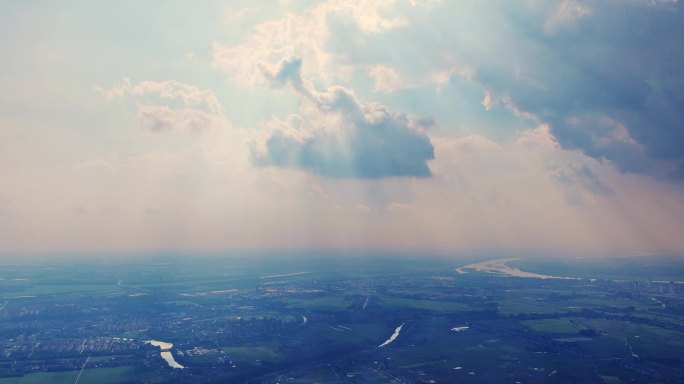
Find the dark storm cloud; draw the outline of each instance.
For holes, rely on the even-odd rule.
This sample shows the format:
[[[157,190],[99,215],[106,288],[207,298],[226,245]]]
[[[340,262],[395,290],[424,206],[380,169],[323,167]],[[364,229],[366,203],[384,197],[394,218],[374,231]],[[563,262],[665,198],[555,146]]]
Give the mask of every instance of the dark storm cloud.
[[[424,130],[433,123],[428,119],[420,119],[400,113],[395,113],[378,103],[365,104],[359,101],[352,91],[338,85],[321,92],[317,91],[311,83],[301,78],[301,59],[290,59],[282,62],[276,72],[266,75],[277,88],[289,84],[300,95],[302,115],[279,127],[266,139],[261,153],[254,153],[257,164],[302,168],[331,178],[378,178],[408,176],[426,177],[431,175],[427,163],[434,158],[434,148]]]
[[[478,64],[477,80],[488,89],[508,96],[518,109],[532,113],[551,125],[552,131],[563,147],[580,150],[593,157],[608,159],[624,171],[663,175],[671,172],[684,164],[684,46],[684,16],[679,2],[606,1],[602,2],[584,2],[591,12],[554,29],[548,29],[548,14],[532,16],[528,13],[513,11],[512,24],[518,35],[505,37],[513,49],[497,53],[497,60],[484,60]]]

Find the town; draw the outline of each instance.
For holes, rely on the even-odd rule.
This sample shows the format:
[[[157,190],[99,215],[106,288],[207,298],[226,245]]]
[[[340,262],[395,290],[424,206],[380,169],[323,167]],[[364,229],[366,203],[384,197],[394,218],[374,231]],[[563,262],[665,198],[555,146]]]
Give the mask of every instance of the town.
[[[638,279],[643,270],[626,269],[623,276],[576,275],[544,275],[544,270],[529,272],[524,260],[485,261],[476,263],[440,258],[421,260],[408,258],[389,263],[387,259],[349,260],[334,258],[312,264],[305,258],[272,258],[223,258],[156,260],[105,262],[54,264],[48,262],[4,265],[0,273],[0,384],[23,383],[40,377],[56,383],[73,382],[78,375],[83,383],[247,382],[262,383],[352,382],[435,383],[456,380],[467,383],[494,382],[626,382],[630,381],[675,383],[684,380],[684,287],[675,281],[682,276],[665,260],[645,278]],[[521,271],[535,276],[519,277]]]

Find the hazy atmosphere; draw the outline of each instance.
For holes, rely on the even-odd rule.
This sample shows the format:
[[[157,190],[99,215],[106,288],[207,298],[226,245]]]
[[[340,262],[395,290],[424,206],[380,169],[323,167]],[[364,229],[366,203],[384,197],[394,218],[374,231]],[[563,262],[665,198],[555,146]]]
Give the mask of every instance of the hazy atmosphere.
[[[303,249],[356,250],[360,249],[427,250],[442,252],[495,252],[576,255],[628,255],[681,254],[684,250],[684,75],[684,17],[678,0],[450,1],[440,0],[87,2],[86,1],[7,1],[0,6],[0,254],[109,251]]]

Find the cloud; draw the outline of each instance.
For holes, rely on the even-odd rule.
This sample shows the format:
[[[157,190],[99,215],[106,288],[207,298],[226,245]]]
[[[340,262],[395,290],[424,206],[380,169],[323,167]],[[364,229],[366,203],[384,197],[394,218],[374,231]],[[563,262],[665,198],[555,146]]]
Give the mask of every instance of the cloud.
[[[565,0],[560,3],[555,11],[547,20],[544,26],[545,31],[548,33],[555,33],[558,29],[575,23],[591,14],[591,8],[585,1],[569,0]]]
[[[516,140],[516,144],[521,147],[529,150],[548,149],[560,149],[557,139],[551,134],[549,124],[543,124],[534,129],[528,130],[521,133]]]
[[[181,129],[191,131],[199,131],[211,126],[213,122],[214,116],[203,111],[191,108],[172,109],[167,106],[159,106],[139,105],[137,114],[140,125],[143,129],[154,132],[165,131],[175,129]]]
[[[374,80],[374,90],[377,92],[383,92],[390,93],[410,87],[412,85],[405,76],[396,69],[385,65],[374,65],[368,69],[369,76]]]
[[[433,6],[438,4],[443,0],[409,0],[409,3],[413,6]]]
[[[329,2],[330,10],[331,13],[349,13],[357,24],[362,32],[376,33],[397,28],[404,27],[407,25],[407,21],[403,16],[393,15],[394,0],[375,0],[373,1],[354,1],[347,4],[337,2]]]
[[[254,150],[254,157],[257,164],[301,168],[332,178],[378,178],[408,176],[426,177],[431,175],[427,162],[434,158],[434,149],[425,131],[432,122],[392,111],[378,103],[364,103],[358,100],[352,91],[340,86],[333,86],[323,91],[317,91],[312,84],[301,76],[301,59],[283,60],[276,73],[267,75],[274,87],[281,87],[288,84],[300,97],[300,115],[294,116],[287,121],[276,121],[271,123],[272,132]]]
[[[614,195],[614,191],[603,183],[595,174],[588,165],[579,163],[569,163],[553,171],[550,175],[551,179],[557,182],[563,186],[563,190],[568,200],[572,204],[586,204],[584,196],[588,193],[596,195],[601,195],[610,197]]]
[[[355,71],[364,71],[376,92],[389,93],[408,88],[433,89],[478,87],[485,95],[482,105],[489,110],[501,107],[523,120],[547,124],[559,144],[564,148],[580,151],[597,159],[614,163],[624,172],[635,172],[659,177],[684,175],[684,124],[684,112],[680,106],[684,103],[684,76],[679,75],[683,63],[684,29],[682,2],[641,0],[592,2],[583,0],[548,2],[532,0],[498,1],[485,5],[478,1],[465,0],[456,2],[351,2],[343,6],[327,2],[310,8],[301,14],[291,14],[261,24],[244,44],[214,50],[215,65],[241,76],[248,73],[263,85],[269,84],[260,67],[273,68],[284,57],[304,57],[304,77],[317,83],[332,84],[332,79],[353,82]],[[378,10],[368,13],[376,21],[364,23],[360,12],[366,6]],[[454,76],[460,77],[462,84],[451,82]],[[224,66],[231,59],[235,64]],[[432,28],[415,28],[428,25]]]
[[[145,81],[135,84],[128,78],[124,78],[121,84],[116,85],[110,89],[97,88],[108,100],[132,97],[137,100],[137,116],[140,127],[145,130],[153,132],[159,132],[177,129],[191,131],[198,131],[227,123],[221,104],[213,91],[200,88],[196,86],[183,83],[173,80],[159,82],[151,81]]]
[[[598,2],[564,1],[554,8],[544,7],[540,14],[524,8],[513,11],[517,19],[507,18],[507,34],[499,34],[502,39],[496,56],[463,58],[478,70],[474,79],[488,91],[482,105],[489,109],[497,105],[535,117],[538,121],[548,123],[553,134],[564,148],[579,150],[595,158],[614,162],[622,171],[661,176],[673,175],[684,166],[684,124],[684,110],[680,107],[684,101],[684,77],[678,74],[684,63],[684,22],[681,16],[683,6],[677,2],[617,1]]]
[[[548,127],[542,125],[522,133],[512,142],[498,143],[479,135],[456,138],[434,138],[437,157],[431,164],[434,177],[413,186],[416,197],[412,204],[414,214],[410,221],[430,223],[430,236],[434,241],[455,244],[477,244],[474,249],[520,250],[579,253],[594,255],[632,253],[647,250],[654,252],[675,252],[684,245],[672,229],[684,209],[680,190],[659,180],[641,175],[621,173],[612,163],[597,160],[578,151],[563,149],[549,137]]]
[[[170,13],[151,28],[148,17],[131,20],[128,12],[108,13],[95,24],[109,31],[133,22],[146,36],[81,32],[84,40],[74,45],[74,31],[92,31],[92,17],[64,18],[69,34],[53,28],[51,38],[36,51],[43,29],[18,17],[18,37],[31,37],[5,47],[6,77],[0,122],[0,192],[11,198],[9,204],[0,194],[0,248],[7,250],[133,249],[368,248],[464,251],[485,250],[592,255],[649,252],[683,252],[684,185],[679,181],[651,177],[675,174],[684,179],[682,61],[682,2],[642,0],[516,0],[274,1],[259,2],[231,1],[233,13],[222,4],[193,3],[192,12]],[[133,79],[167,79],[184,81],[123,81],[101,92],[112,103],[106,109],[83,88],[102,83],[123,69],[110,58],[116,56]],[[143,130],[166,133],[145,141],[129,129],[131,122]],[[224,113],[245,129],[206,129],[227,124]],[[74,60],[97,70],[73,71]],[[177,136],[174,132],[202,130],[202,134]],[[216,93],[190,84],[211,84]],[[74,214],[74,207],[86,207],[88,214]],[[201,51],[216,40],[209,57]],[[440,123],[417,118],[410,114],[430,116]],[[42,11],[45,20],[54,19],[55,12]],[[80,7],[74,16],[94,14]],[[149,15],[164,14],[151,5]],[[163,42],[151,51],[149,41]]]
[[[215,40],[212,44],[213,67],[229,72],[242,86],[251,87],[266,85],[260,67],[276,65],[283,58],[296,56],[304,58],[307,63],[306,78],[328,81],[332,75],[342,75],[349,78],[349,68],[332,63],[339,60],[345,53],[330,50],[329,44],[341,37],[330,26],[330,22],[352,24],[356,32],[364,34],[377,34],[407,26],[407,21],[397,10],[397,3],[393,0],[352,0],[348,1],[327,1],[310,7],[300,14],[289,12],[279,18],[268,19],[256,25],[253,32],[243,43],[228,45]]]

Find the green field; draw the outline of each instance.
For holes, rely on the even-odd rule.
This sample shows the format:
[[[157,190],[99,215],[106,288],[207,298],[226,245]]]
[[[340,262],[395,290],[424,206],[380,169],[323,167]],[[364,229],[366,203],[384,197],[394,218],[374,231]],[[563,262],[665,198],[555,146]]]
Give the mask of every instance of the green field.
[[[283,356],[274,349],[273,347],[264,345],[251,345],[247,346],[234,346],[222,348],[223,352],[229,356],[234,363],[255,363],[257,360],[266,362],[275,363],[279,362],[283,360]]]
[[[78,382],[80,384],[121,384],[130,382],[134,380],[147,379],[151,379],[154,375],[151,373],[140,373],[133,367],[119,367],[115,368],[105,368],[85,369]],[[34,373],[14,378],[0,378],[0,384],[73,384],[77,379],[79,371],[69,371],[65,372]]]
[[[369,323],[354,323],[324,324],[320,323],[318,324],[310,324],[304,331],[308,338],[313,338],[327,340],[332,345],[340,347],[351,347],[357,345],[378,345],[392,333],[393,329],[387,327],[379,324]]]
[[[323,297],[319,297],[300,299],[291,299],[289,298],[282,301],[292,308],[312,310],[322,310],[337,311],[346,309],[352,302],[347,300],[342,296],[327,296]]]
[[[420,310],[443,313],[447,313],[472,310],[472,308],[466,304],[454,302],[431,300],[417,299],[397,297],[383,296],[380,302],[380,305],[385,308],[394,309],[403,308],[401,309]]]
[[[558,319],[532,320],[521,321],[521,323],[529,327],[535,332],[573,336],[577,335],[578,331],[589,326],[583,319],[577,318],[562,318]]]
[[[626,346],[626,341],[632,346],[633,352],[643,357],[649,357],[660,358],[677,355],[684,349],[684,334],[674,331],[670,331],[647,325],[630,323],[618,320],[571,318],[562,318],[558,319],[532,320],[520,321],[534,332],[546,334],[550,337],[577,337],[580,329],[593,329],[601,334],[592,341],[583,342],[583,346],[592,351],[599,357],[629,357],[629,352]]]
[[[43,295],[55,295],[75,293],[97,293],[99,294],[111,292],[122,292],[123,288],[113,284],[43,284],[38,283],[23,287],[21,290],[13,291],[3,296],[9,297],[18,296],[27,296],[34,295],[38,296]]]
[[[499,313],[505,316],[512,315],[534,313],[540,314],[549,313],[561,313],[569,310],[567,304],[551,303],[539,303],[536,299],[528,297],[514,297],[502,299],[497,301],[499,305]]]
[[[33,267],[15,268],[9,284],[0,283],[1,296],[37,295],[29,298],[0,300],[0,343],[6,355],[0,366],[3,375],[42,371],[19,377],[2,377],[0,384],[75,383],[79,371],[43,372],[68,366],[77,370],[86,355],[93,355],[78,383],[232,382],[309,383],[338,382],[365,382],[474,383],[481,382],[594,383],[663,382],[681,382],[680,363],[684,349],[684,285],[671,292],[625,281],[549,280],[517,278],[474,273],[458,274],[441,262],[430,264],[416,259],[414,268],[384,264],[385,269],[347,271],[326,266],[324,272],[292,261],[281,270],[270,263],[261,271],[262,260],[241,277],[225,274],[225,269],[212,263],[135,265],[114,271],[93,266],[65,266],[43,273],[42,280]],[[165,364],[157,350],[141,342],[152,339],[173,343],[173,354],[186,369],[172,369]],[[383,345],[401,323],[401,332],[392,343]],[[306,275],[276,276],[298,271],[314,271]],[[590,335],[590,340],[553,340]],[[135,339],[125,343],[110,338]],[[136,291],[147,295],[127,297]],[[231,288],[239,291],[212,292]]]

